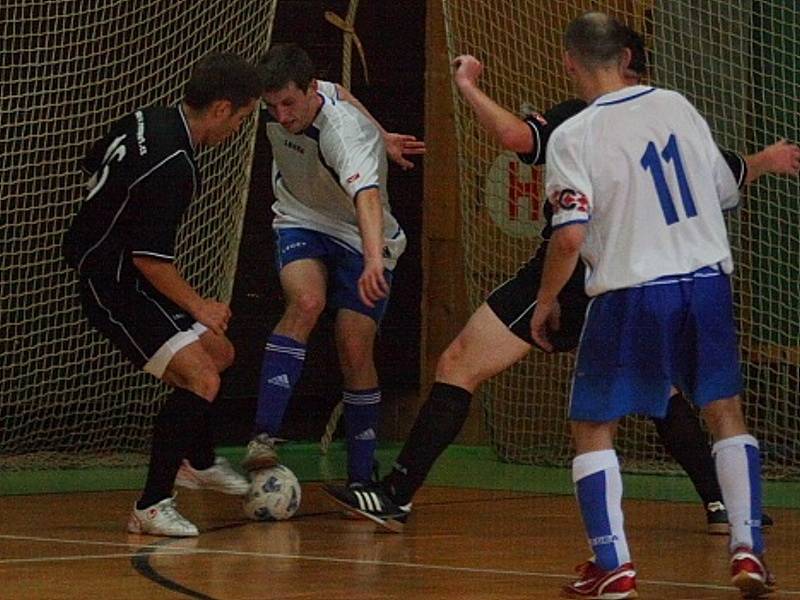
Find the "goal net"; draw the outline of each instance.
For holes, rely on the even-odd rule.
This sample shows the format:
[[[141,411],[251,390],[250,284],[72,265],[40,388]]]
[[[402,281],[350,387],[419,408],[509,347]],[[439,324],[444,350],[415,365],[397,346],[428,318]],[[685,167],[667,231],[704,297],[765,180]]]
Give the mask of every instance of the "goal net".
[[[150,376],[137,373],[113,347],[87,326],[79,308],[74,275],[60,257],[61,238],[82,200],[85,182],[77,166],[88,145],[103,134],[111,122],[140,107],[177,102],[194,63],[210,51],[231,51],[253,61],[268,49],[276,0],[186,0],[130,2],[123,0],[89,3],[72,0],[4,0],[0,6],[0,137],[3,141],[0,181],[0,469],[138,464],[144,460],[153,419],[167,391]],[[203,192],[187,214],[178,241],[179,264],[187,277],[204,295],[230,299],[249,180],[249,172],[255,138],[255,119],[251,119],[233,141],[201,153],[198,158],[204,182]]]
[[[489,96],[514,112],[525,102],[541,111],[574,95],[561,63],[562,33],[568,21],[587,10],[602,10],[614,14],[645,35],[651,58],[651,83],[683,92],[707,119],[720,145],[746,153],[798,132],[800,25],[793,0],[715,0],[699,3],[688,0],[545,1],[541,0],[443,0],[450,58],[465,53],[475,54],[486,66],[480,83]],[[748,423],[761,443],[766,472],[773,477],[800,477],[800,227],[800,191],[797,180],[767,176],[748,188],[741,208],[729,217],[728,226],[737,264],[734,283],[746,388],[743,396]],[[542,225],[543,172],[526,166],[491,140],[454,89],[467,286],[473,310],[493,288],[510,276],[536,250]],[[482,386],[480,392],[492,445],[503,460],[527,463],[566,464],[571,457],[566,420],[572,355],[548,355],[534,350],[526,360]],[[676,467],[665,455],[649,420],[632,417],[623,422],[617,443],[628,469],[666,471]]]

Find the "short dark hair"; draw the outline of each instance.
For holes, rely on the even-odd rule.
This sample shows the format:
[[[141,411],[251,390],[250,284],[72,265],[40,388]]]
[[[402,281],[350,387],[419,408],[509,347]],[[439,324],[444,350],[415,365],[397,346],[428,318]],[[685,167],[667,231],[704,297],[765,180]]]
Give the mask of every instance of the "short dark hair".
[[[630,27],[623,25],[627,38],[625,45],[631,52],[631,59],[628,68],[642,76],[646,75],[648,67],[648,58],[644,37]]]
[[[315,67],[306,51],[296,44],[281,44],[274,46],[263,56],[258,65],[263,82],[265,91],[272,92],[280,90],[293,82],[300,90],[306,91],[315,75]]]
[[[236,110],[261,97],[263,85],[257,68],[234,53],[209,53],[195,65],[191,76],[184,89],[184,101],[193,109],[201,110],[209,107],[215,100],[229,100]]]
[[[564,38],[566,49],[582,64],[589,68],[596,68],[619,60],[625,48],[628,37],[622,24],[611,16],[598,12],[587,12],[570,22],[566,29]]]

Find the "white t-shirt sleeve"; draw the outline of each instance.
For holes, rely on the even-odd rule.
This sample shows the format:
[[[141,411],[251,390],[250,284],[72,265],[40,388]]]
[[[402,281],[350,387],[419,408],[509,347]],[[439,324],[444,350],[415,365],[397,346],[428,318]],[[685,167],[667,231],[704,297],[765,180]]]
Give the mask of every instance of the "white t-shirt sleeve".
[[[593,191],[587,165],[583,161],[579,145],[581,136],[569,132],[562,126],[551,135],[547,148],[546,171],[546,194],[553,210],[552,224],[554,229],[565,225],[588,222],[591,216]]]
[[[317,87],[318,91],[324,95],[334,99],[338,101],[339,99],[338,91],[335,83],[323,80],[317,80]]]
[[[373,126],[360,123],[354,119],[346,119],[337,126],[327,128],[320,137],[320,150],[325,161],[338,177],[339,183],[349,196],[354,200],[359,192],[365,189],[380,187],[380,157],[385,154],[382,138]]]
[[[719,197],[720,205],[723,210],[730,210],[736,208],[739,202],[739,194],[738,183],[720,150],[714,140],[707,122],[690,102],[685,101],[702,141],[707,156],[710,162],[714,178],[714,183]]]

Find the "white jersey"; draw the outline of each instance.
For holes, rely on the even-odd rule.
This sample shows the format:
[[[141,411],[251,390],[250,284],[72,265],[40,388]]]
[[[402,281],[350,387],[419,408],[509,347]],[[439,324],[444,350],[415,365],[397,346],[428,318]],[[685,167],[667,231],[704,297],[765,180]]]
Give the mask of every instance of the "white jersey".
[[[554,209],[553,229],[576,222],[586,223],[586,238],[580,254],[587,266],[586,292],[593,296],[612,290],[640,285],[666,275],[690,273],[704,267],[718,264],[727,274],[732,271],[732,260],[722,210],[733,208],[738,204],[737,184],[712,137],[707,123],[683,96],[675,92],[644,86],[632,86],[600,97],[594,103],[558,127],[551,136],[547,150],[546,194]]]
[[[363,254],[362,239],[358,227],[355,200],[359,191],[378,187],[383,206],[384,244],[384,265],[392,270],[406,246],[405,234],[391,213],[386,189],[387,173],[386,150],[379,130],[353,105],[338,99],[334,83],[319,81],[318,91],[323,103],[312,124],[302,134],[291,134],[277,122],[269,121],[266,126],[273,153],[272,183],[276,200],[272,207],[275,214],[273,228],[300,227],[317,231],[330,236],[347,248]]]

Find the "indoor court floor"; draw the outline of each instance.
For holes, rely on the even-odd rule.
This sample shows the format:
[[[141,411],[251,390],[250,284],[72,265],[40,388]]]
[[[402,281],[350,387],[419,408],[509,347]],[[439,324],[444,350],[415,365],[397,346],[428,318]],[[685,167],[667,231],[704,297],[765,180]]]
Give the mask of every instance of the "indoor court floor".
[[[123,531],[128,510],[137,496],[133,491],[85,492],[0,497],[3,524],[0,539],[0,600],[58,599],[297,599],[356,600],[369,599],[442,600],[557,599],[560,586],[570,579],[573,566],[588,556],[573,497],[512,491],[427,486],[418,494],[414,513],[402,534],[379,532],[372,522],[345,518],[315,483],[304,483],[301,511],[289,522],[253,523],[242,518],[238,499],[209,492],[180,492],[179,508],[202,529],[201,537],[187,540],[128,535]],[[726,538],[706,535],[703,511],[698,504],[656,501],[626,500],[627,532],[638,570],[640,597],[654,600],[739,599],[739,593],[727,584]],[[781,590],[771,598],[800,598],[800,510],[769,509],[777,524],[768,535],[768,558]]]

